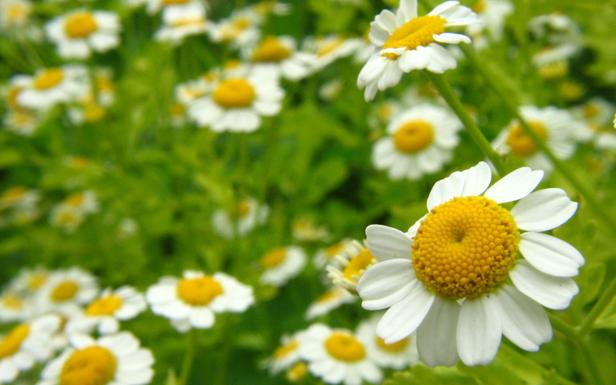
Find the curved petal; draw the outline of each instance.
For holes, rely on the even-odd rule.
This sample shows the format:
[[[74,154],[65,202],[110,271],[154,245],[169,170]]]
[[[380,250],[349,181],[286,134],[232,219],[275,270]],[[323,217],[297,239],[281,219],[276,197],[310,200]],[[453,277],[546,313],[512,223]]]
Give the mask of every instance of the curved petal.
[[[551,309],[558,310],[564,309],[568,307],[572,299],[579,291],[576,283],[571,279],[551,276],[543,273],[530,266],[527,261],[520,261],[510,273],[510,277],[518,290],[527,296],[544,306]]]
[[[568,221],[572,217],[576,211],[578,206],[576,202],[571,201],[564,190],[557,188],[550,188],[533,192],[516,204],[511,211],[511,213],[520,229],[528,231],[545,231],[553,229]]]
[[[437,182],[433,187],[428,198],[428,211],[436,206],[458,196],[466,196],[481,195],[489,186],[491,179],[491,170],[488,164],[482,161],[467,170],[455,172],[448,177]]]
[[[420,358],[426,365],[431,366],[441,365],[450,366],[454,365],[459,359],[456,342],[456,331],[460,309],[460,305],[455,301],[436,298],[427,316],[417,330],[417,345]]]
[[[363,300],[362,305],[365,309],[372,310],[378,310],[390,307],[402,299],[409,293],[412,288],[412,284],[416,281],[414,272],[408,259],[393,259],[378,263],[368,268],[359,281],[357,285],[357,289],[358,293]]]
[[[525,197],[535,189],[542,179],[544,174],[543,170],[533,170],[527,167],[523,167],[515,170],[506,175],[490,187],[483,195],[499,203],[504,203],[516,201]]]
[[[487,364],[494,359],[500,343],[502,335],[502,325],[499,313],[499,308],[493,297],[485,296],[472,300],[467,300],[462,304],[459,316],[456,339],[459,354],[461,359],[466,365],[471,366],[482,364]]]
[[[558,238],[542,233],[527,232],[522,234],[519,247],[520,251],[526,260],[535,268],[543,273],[558,277],[572,277],[578,275],[578,270],[584,263],[584,258],[580,252],[574,247],[568,243]]]
[[[432,36],[434,40],[440,43],[449,44],[458,44],[462,43],[471,44],[471,39],[467,36],[462,34],[454,33],[449,33],[447,32]]]
[[[366,229],[366,243],[368,248],[378,260],[382,261],[390,259],[410,259],[411,253],[411,240],[409,236],[401,231],[391,227],[382,225],[369,225]]]

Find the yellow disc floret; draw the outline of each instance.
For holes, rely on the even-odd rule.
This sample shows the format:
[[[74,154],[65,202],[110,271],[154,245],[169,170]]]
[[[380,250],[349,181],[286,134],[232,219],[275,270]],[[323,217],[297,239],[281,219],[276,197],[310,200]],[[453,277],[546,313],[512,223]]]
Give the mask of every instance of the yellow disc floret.
[[[515,222],[510,212],[488,198],[476,196],[454,198],[434,208],[421,223],[412,246],[413,264],[418,279],[431,291],[440,296],[452,299],[475,298],[493,290],[503,283],[516,262],[519,239],[519,233]]]
[[[75,282],[71,280],[67,280],[62,282],[61,282],[52,289],[50,296],[51,300],[55,302],[61,302],[70,300],[74,298],[78,291],[79,285]]]
[[[61,83],[64,79],[64,72],[60,69],[56,68],[52,68],[43,71],[38,74],[35,78],[33,84],[33,88],[40,90],[46,90],[52,88]]]
[[[445,32],[446,19],[439,16],[422,16],[410,20],[395,30],[390,36],[383,46],[384,49],[391,48],[404,48],[411,50],[421,46],[426,46],[434,42],[433,36]]]
[[[74,13],[67,17],[64,24],[64,30],[68,37],[73,38],[84,38],[95,32],[98,28],[98,24],[96,19],[92,13],[83,11],[85,12],[78,12]]]
[[[85,311],[85,314],[89,316],[109,316],[114,314],[117,310],[121,308],[123,304],[123,300],[120,296],[114,295],[108,295],[100,298],[95,301],[89,305]]]
[[[381,349],[389,353],[398,353],[405,350],[410,342],[410,338],[408,337],[399,341],[394,343],[388,344],[380,337],[376,337],[376,345]]]
[[[338,360],[348,362],[350,363],[362,360],[366,354],[364,346],[358,339],[351,334],[346,332],[337,331],[332,333],[325,341],[325,348],[328,354]]]
[[[361,250],[350,259],[342,271],[344,278],[354,283],[359,279],[367,267],[368,267],[375,262],[375,259],[371,252],[366,248],[362,248]]]
[[[288,58],[291,54],[291,50],[287,47],[276,37],[271,36],[264,39],[255,49],[252,54],[252,61],[257,62],[280,62]]]
[[[117,361],[114,355],[108,349],[98,346],[92,346],[73,352],[63,365],[60,375],[59,382],[60,385],[105,385],[111,382],[115,377],[117,366]]]
[[[285,260],[287,252],[285,248],[279,248],[271,251],[265,254],[261,259],[261,264],[264,268],[269,269],[273,268],[281,264]]]
[[[506,144],[510,147],[512,154],[520,156],[529,156],[534,154],[539,149],[534,141],[524,130],[520,124],[516,122],[511,126],[506,139]],[[529,121],[528,123],[530,127],[542,140],[546,140],[548,136],[547,130],[541,122],[537,121]]]
[[[394,146],[399,151],[408,154],[414,154],[428,147],[433,142],[434,136],[434,129],[431,123],[424,120],[412,120],[405,123],[394,133],[393,138]]]
[[[21,346],[30,333],[30,328],[28,324],[23,324],[16,327],[9,332],[4,338],[0,340],[0,360],[13,355],[18,352]]]
[[[212,277],[208,276],[202,277],[183,279],[178,282],[177,287],[177,295],[182,301],[193,306],[203,306],[207,305],[218,296],[223,293],[223,288],[221,284]]]
[[[278,347],[274,353],[274,357],[277,359],[281,359],[287,356],[293,352],[296,351],[299,346],[299,342],[296,340],[292,340],[286,344],[279,347]]]
[[[219,105],[225,108],[242,108],[250,106],[256,97],[256,93],[254,88],[250,82],[241,78],[234,78],[222,81],[214,91],[213,96],[214,101]]]

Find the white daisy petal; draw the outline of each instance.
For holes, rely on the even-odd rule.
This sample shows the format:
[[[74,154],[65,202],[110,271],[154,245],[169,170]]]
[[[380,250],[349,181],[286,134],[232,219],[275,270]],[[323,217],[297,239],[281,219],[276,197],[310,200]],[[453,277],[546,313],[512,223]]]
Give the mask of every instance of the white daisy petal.
[[[357,285],[357,290],[363,301],[362,305],[365,309],[372,310],[379,310],[391,306],[406,296],[413,287],[408,285],[415,282],[415,275],[410,262],[408,259],[393,259],[382,262],[380,262],[368,268],[360,279]]]
[[[568,307],[572,299],[579,291],[576,283],[571,279],[551,276],[543,273],[537,270],[525,261],[519,261],[509,275],[515,286],[519,291],[544,306],[551,309],[558,310],[564,309]]]
[[[543,170],[533,170],[527,167],[521,167],[506,175],[490,187],[483,195],[499,203],[504,203],[516,201],[525,197],[535,189],[542,179],[544,174]]]
[[[578,270],[584,263],[584,259],[581,253],[577,249],[561,239],[542,233],[527,232],[522,234],[519,246],[520,251],[526,260],[534,267],[543,273],[558,277],[572,277],[578,275]]]
[[[500,319],[499,308],[493,297],[485,296],[472,300],[468,300],[464,301],[461,307],[457,328],[456,337],[458,352],[461,359],[466,365],[470,366],[486,364],[492,361],[495,356],[499,346],[502,334],[502,324]]]
[[[550,188],[533,192],[518,202],[513,208],[511,212],[519,228],[523,230],[539,232],[553,229],[561,225],[569,220],[573,216],[577,209],[577,203],[570,200],[564,190],[556,188]]]
[[[421,360],[428,366],[434,366],[438,365],[453,366],[459,359],[456,343],[456,328],[457,328],[460,306],[456,301],[447,300],[436,298],[427,316],[417,330],[417,346]]]
[[[462,43],[471,44],[471,39],[467,36],[462,34],[454,33],[443,33],[433,36],[434,40],[440,43],[451,44],[458,44]]]
[[[369,225],[366,229],[367,246],[372,253],[378,260],[382,261],[390,259],[410,259],[411,253],[411,240],[408,235],[401,231],[394,228],[382,225]]]

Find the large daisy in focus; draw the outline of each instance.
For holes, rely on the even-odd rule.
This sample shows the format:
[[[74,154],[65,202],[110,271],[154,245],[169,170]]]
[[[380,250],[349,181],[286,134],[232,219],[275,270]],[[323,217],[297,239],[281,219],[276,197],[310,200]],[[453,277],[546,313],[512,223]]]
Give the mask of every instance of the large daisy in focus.
[[[534,191],[543,176],[543,171],[522,167],[508,174],[491,186],[491,169],[484,161],[473,167],[436,182],[427,200],[428,213],[411,227],[406,233],[387,226],[371,225],[366,230],[368,246],[379,261],[364,273],[357,287],[364,308],[370,310],[388,309],[377,325],[377,334],[387,343],[396,343],[416,331],[420,359],[428,365],[452,365],[460,359],[467,365],[487,364],[494,358],[503,335],[524,350],[535,351],[552,337],[552,330],[543,306],[556,311],[568,307],[578,288],[573,278],[585,259],[572,245],[544,232],[552,230],[568,221],[577,210],[577,203],[571,201],[564,190],[553,188]],[[502,205],[518,201],[511,209]]]
[[[404,111],[393,118],[387,128],[388,135],[375,143],[373,153],[373,163],[377,169],[386,169],[391,179],[407,178],[413,180],[419,178],[423,175],[439,171],[451,158],[454,147],[458,144],[458,132],[462,127],[460,122],[449,110],[435,105],[423,104]]]
[[[382,91],[397,84],[403,73],[407,73],[413,70],[424,69],[436,73],[442,73],[457,66],[456,58],[441,44],[451,44],[470,43],[471,39],[466,35],[447,31],[452,27],[467,27],[478,22],[477,15],[470,9],[461,5],[456,1],[447,1],[436,7],[427,16],[417,16],[417,0],[401,0],[399,8],[395,14],[388,10],[383,10],[371,24],[369,36],[370,41],[380,49],[372,55],[359,74],[358,81],[359,88],[365,88],[364,96],[367,102],[372,100],[378,90]]]

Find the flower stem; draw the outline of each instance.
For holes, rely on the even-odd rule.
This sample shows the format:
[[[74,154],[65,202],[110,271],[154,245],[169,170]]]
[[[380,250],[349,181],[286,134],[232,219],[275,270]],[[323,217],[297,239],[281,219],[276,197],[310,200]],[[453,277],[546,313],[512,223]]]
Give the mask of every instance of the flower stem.
[[[197,346],[196,336],[196,332],[194,330],[190,330],[187,334],[187,347],[183,362],[182,369],[178,383],[180,385],[185,385],[188,383],[192,369],[195,354]]]
[[[612,279],[611,283],[608,286],[599,299],[588,314],[579,327],[578,331],[578,335],[582,338],[586,336],[592,329],[595,323],[598,318],[603,312],[608,305],[609,305],[616,295],[616,279]]]
[[[501,158],[494,150],[490,143],[481,131],[472,118],[464,108],[460,100],[455,94],[449,84],[443,76],[426,71],[428,76],[443,98],[458,117],[465,127],[468,133],[484,155],[489,159],[499,173],[503,174],[504,170]]]

